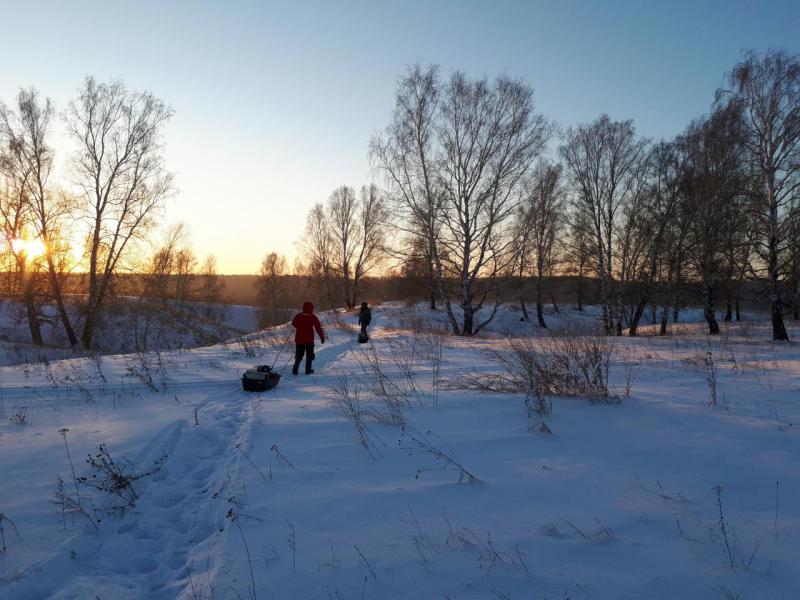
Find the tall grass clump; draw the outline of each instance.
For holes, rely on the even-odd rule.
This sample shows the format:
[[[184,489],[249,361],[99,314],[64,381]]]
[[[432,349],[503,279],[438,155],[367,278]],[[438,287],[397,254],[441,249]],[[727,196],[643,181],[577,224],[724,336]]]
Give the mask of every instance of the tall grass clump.
[[[509,339],[501,349],[489,351],[489,359],[500,368],[498,373],[471,375],[464,377],[460,383],[469,388],[487,391],[524,394],[529,412],[545,416],[551,411],[551,397],[561,396],[586,398],[593,404],[618,402],[617,397],[610,392],[609,377],[613,347],[612,338],[579,329],[565,329],[545,337],[528,337]]]

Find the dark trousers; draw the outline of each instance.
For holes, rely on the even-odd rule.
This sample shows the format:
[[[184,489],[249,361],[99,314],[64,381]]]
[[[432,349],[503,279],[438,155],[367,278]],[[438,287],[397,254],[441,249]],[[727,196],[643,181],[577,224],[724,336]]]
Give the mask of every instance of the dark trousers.
[[[292,372],[296,375],[305,354],[306,361],[305,372],[308,375],[312,369],[312,363],[315,357],[314,350],[314,343],[309,344],[296,344],[296,349],[295,360]]]
[[[364,323],[361,323],[360,326],[360,330],[362,334],[367,335],[367,330],[368,324]]]

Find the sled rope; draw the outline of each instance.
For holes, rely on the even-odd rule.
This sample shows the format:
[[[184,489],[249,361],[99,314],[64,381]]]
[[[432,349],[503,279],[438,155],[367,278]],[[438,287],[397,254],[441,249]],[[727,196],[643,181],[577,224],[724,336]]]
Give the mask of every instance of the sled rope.
[[[284,341],[275,357],[270,369],[273,370],[278,361],[278,360],[283,353],[288,343],[292,337],[293,333],[291,330]],[[281,374],[288,364],[288,359],[281,369],[277,372]],[[289,359],[291,361],[291,353]]]
[[[291,353],[290,353],[287,359],[284,363],[283,365],[278,372],[279,375],[282,375],[284,370],[285,370],[292,361],[294,357]]]

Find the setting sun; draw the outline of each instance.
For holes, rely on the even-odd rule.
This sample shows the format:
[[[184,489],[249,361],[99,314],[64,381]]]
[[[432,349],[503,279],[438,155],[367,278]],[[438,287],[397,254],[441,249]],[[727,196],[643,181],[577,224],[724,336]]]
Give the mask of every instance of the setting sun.
[[[27,258],[36,258],[44,254],[46,250],[46,247],[42,240],[38,238],[32,240],[28,240],[21,238],[17,238],[11,241],[11,246],[13,251],[18,254],[24,253]]]

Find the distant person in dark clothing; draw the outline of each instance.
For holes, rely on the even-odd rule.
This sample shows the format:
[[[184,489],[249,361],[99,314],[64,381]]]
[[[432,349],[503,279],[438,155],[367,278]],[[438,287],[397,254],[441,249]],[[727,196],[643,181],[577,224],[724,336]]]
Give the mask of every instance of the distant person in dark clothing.
[[[367,328],[371,321],[371,310],[366,302],[363,302],[360,309],[358,323],[361,328],[361,334],[367,337]]]
[[[325,336],[319,320],[314,313],[314,305],[310,302],[304,302],[302,311],[295,316],[292,321],[292,325],[296,330],[295,340],[296,346],[296,352],[294,365],[292,370],[293,376],[298,374],[299,366],[305,356],[306,361],[305,368],[305,373],[310,374],[314,372],[312,368],[312,363],[315,357],[314,350],[314,329],[320,337],[321,344],[325,344]]]

